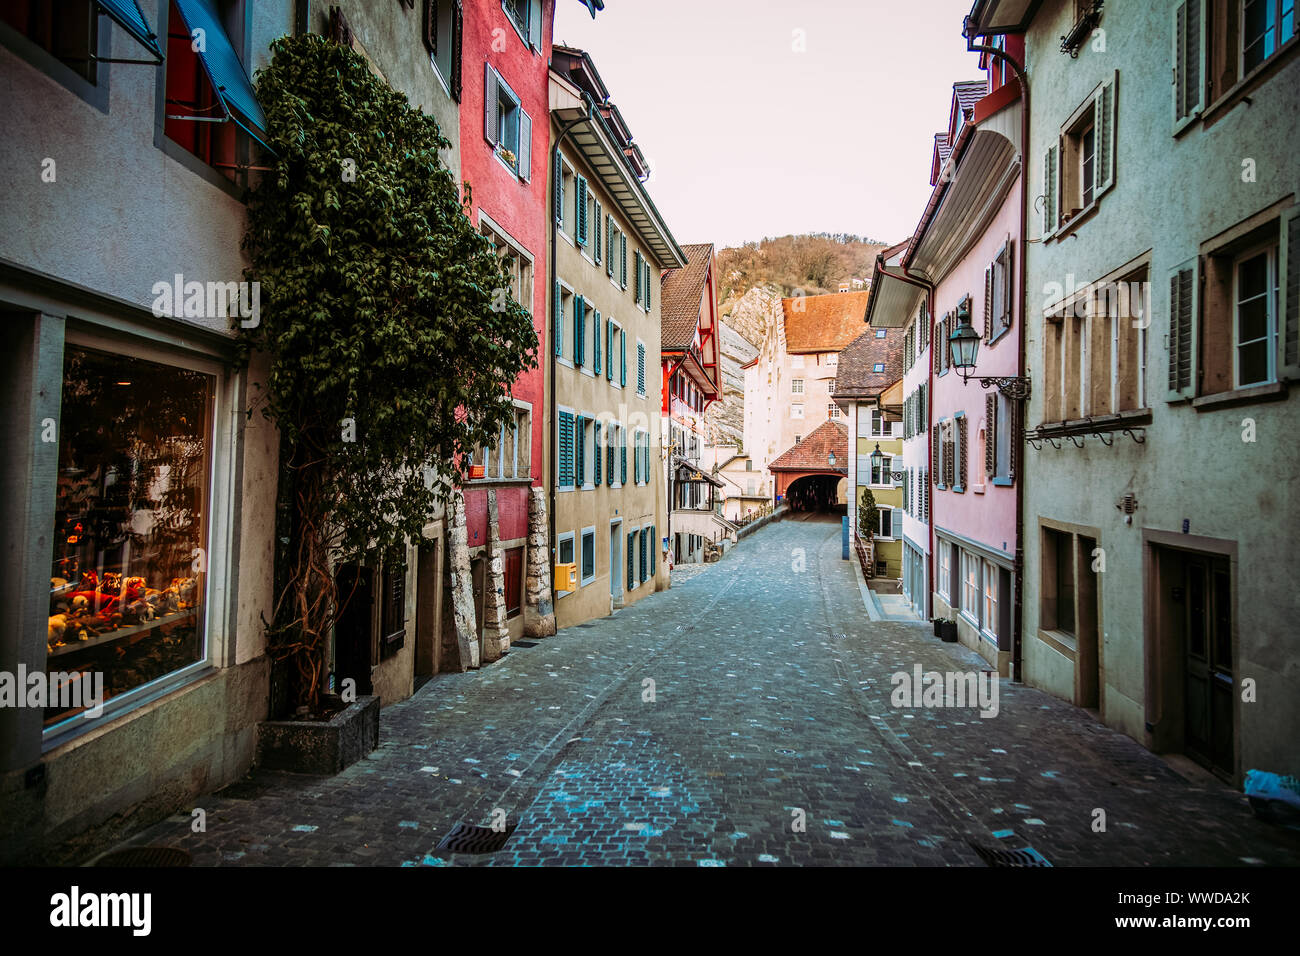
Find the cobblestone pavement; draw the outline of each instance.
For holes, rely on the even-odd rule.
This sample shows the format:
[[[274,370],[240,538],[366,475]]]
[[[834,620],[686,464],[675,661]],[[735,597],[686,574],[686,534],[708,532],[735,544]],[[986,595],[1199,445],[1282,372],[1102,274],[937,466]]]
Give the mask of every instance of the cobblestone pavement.
[[[983,720],[974,709],[897,709],[890,706],[891,673],[981,669],[973,652],[937,641],[926,624],[868,620],[850,563],[840,559],[839,522],[795,519],[776,523],[742,542],[705,573],[591,625],[571,628],[477,672],[435,677],[412,698],[383,710],[380,748],[334,778],[259,773],[198,803],[207,813],[207,832],[191,833],[189,814],[171,817],[127,842],[189,848],[196,865],[778,865],[801,864],[981,865],[969,842],[1009,849],[1031,847],[1054,865],[1235,865],[1300,863],[1300,834],[1255,821],[1243,795],[1212,782],[1190,782],[1133,741],[1100,725],[1090,714],[1032,689],[1000,682],[999,716]],[[496,810],[517,828],[501,851],[485,855],[439,852],[434,847],[455,822],[491,825]],[[1106,831],[1093,832],[1096,808],[1106,811]]]

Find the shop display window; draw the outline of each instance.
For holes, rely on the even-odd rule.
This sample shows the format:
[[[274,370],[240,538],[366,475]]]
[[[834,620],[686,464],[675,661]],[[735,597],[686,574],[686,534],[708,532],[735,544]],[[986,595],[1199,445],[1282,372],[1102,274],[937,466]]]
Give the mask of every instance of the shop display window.
[[[207,585],[207,557],[214,378],[203,372],[69,345],[65,353],[46,670],[64,682],[101,678],[105,702],[207,658],[203,614]],[[77,714],[58,703],[79,698],[74,694],[56,697],[53,686],[44,721],[47,727]]]

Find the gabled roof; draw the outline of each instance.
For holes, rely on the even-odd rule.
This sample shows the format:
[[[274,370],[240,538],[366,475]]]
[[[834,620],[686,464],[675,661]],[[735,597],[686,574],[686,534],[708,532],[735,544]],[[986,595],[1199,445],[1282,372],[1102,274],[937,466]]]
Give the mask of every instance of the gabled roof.
[[[706,288],[714,252],[713,243],[685,244],[680,247],[688,260],[685,267],[672,269],[664,274],[661,287],[661,324],[662,328],[661,351],[684,351],[692,346],[701,313],[701,305],[704,295],[712,293],[712,288]]]
[[[828,419],[812,432],[769,464],[769,471],[814,471],[847,473],[848,437],[847,427],[838,420]],[[828,464],[828,455],[835,454],[836,462],[834,468]]]
[[[867,291],[830,293],[821,295],[784,298],[782,302],[786,350],[790,354],[821,352],[839,352],[861,333],[871,292]]]
[[[903,377],[903,350],[905,331],[901,328],[883,328],[879,330],[868,328],[840,353],[833,393],[834,399],[875,397]],[[882,371],[874,371],[877,365],[883,366]],[[885,337],[878,337],[881,331]]]
[[[961,81],[954,84],[954,107],[960,109],[964,121],[969,121],[973,119],[975,104],[988,92],[988,82],[986,78],[981,80]]]

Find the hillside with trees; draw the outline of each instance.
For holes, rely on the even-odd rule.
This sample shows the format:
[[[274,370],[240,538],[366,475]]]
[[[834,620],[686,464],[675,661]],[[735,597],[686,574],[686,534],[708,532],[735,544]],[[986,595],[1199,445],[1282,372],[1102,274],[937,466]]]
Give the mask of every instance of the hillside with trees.
[[[876,254],[888,244],[873,239],[847,234],[816,233],[801,235],[790,235],[745,243],[738,247],[720,249],[717,254],[719,298],[724,301],[755,286],[770,285],[779,288],[783,296],[791,296],[797,288],[807,295],[838,291],[839,282],[870,278]]]

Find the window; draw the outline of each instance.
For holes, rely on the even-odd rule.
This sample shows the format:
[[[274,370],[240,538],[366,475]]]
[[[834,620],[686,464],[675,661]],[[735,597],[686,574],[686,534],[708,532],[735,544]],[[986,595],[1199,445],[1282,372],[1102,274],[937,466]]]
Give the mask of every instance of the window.
[[[804,379],[791,379],[791,392],[794,394],[803,394],[804,388]]]
[[[832,402],[827,405],[827,414],[829,419],[838,420],[841,416],[841,411],[838,405]]]
[[[583,528],[581,543],[581,564],[579,569],[580,585],[584,586],[595,580],[596,553],[595,527]]]
[[[553,342],[555,354],[564,364],[572,364],[573,356],[573,315],[577,307],[573,291],[556,280],[554,288],[554,309]]]
[[[97,82],[96,60],[92,58],[99,52],[99,5],[89,0],[30,0],[23,2],[4,1],[0,6],[0,19],[68,67],[81,78],[92,84]]]
[[[533,263],[531,258],[520,246],[487,223],[483,223],[480,230],[492,243],[507,275],[508,289],[514,301],[531,314],[533,310]]]
[[[884,363],[874,363],[873,367],[873,371],[877,373],[885,372],[884,371],[885,368]]]
[[[876,331],[875,336],[878,339],[882,339],[886,338],[887,333],[885,329],[880,329]]]
[[[952,553],[953,547],[950,542],[940,539],[938,543],[939,553],[939,571],[937,585],[938,593],[947,600],[951,601],[950,587],[952,563]]]
[[[801,404],[791,404],[791,418],[798,419],[802,419],[804,416],[804,406]]]
[[[557,473],[557,484],[560,489],[572,489],[575,484],[575,416],[571,409],[559,409],[557,413],[558,444]]]
[[[485,138],[503,164],[525,182],[531,180],[532,119],[522,110],[520,99],[498,73],[489,65],[485,63]]]
[[[886,427],[883,418],[883,413],[878,407],[871,409],[870,424],[870,433],[872,437],[885,437],[886,433],[885,429]]]
[[[1042,579],[1041,588],[1040,627],[1072,635],[1075,630],[1075,606],[1074,543],[1072,534],[1049,528],[1043,528],[1041,570]]]
[[[560,232],[568,239],[576,244],[577,226],[576,205],[572,198],[576,193],[577,176],[572,166],[557,152],[555,177],[557,185],[554,196],[556,217]]]
[[[893,459],[889,456],[882,456],[881,462],[880,466],[871,468],[871,485],[888,485],[892,483],[890,475],[890,472]]]
[[[531,46],[532,50],[540,51],[542,46],[541,28],[542,24],[542,9],[544,0],[502,0],[501,5],[508,19],[526,45]]]
[[[517,402],[512,422],[500,428],[497,441],[491,447],[479,446],[470,457],[470,465],[483,465],[484,471],[481,480],[497,480],[526,479],[531,477],[530,447],[531,443],[531,407]]]
[[[636,387],[637,394],[644,397],[646,394],[646,351],[645,346],[639,339],[637,342],[637,368],[636,373],[637,389]]]
[[[1241,75],[1245,75],[1275,53],[1295,32],[1295,0],[1242,0]]]
[[[54,520],[46,670],[58,676],[59,703],[52,699],[43,714],[46,728],[85,710],[67,704],[85,698],[72,685],[92,674],[103,674],[102,699],[109,700],[207,659],[206,612],[208,569],[194,557],[207,552],[212,466],[215,377],[197,370],[69,345],[65,350]]]
[[[1013,310],[1012,242],[1009,236],[986,271],[984,310],[984,338],[987,343],[995,341],[1011,326]]]
[[[593,487],[593,472],[595,468],[595,422],[592,418],[579,416],[576,420],[577,424],[577,447],[576,482],[578,486],[589,489]]]
[[[575,564],[575,532],[565,532],[557,536],[556,559],[556,564]],[[572,593],[556,585],[555,591],[561,597]]]
[[[977,556],[963,549],[959,549],[960,553],[962,584],[962,590],[960,610],[962,614],[978,626],[980,606],[980,593],[979,574],[981,562]]]
[[[1062,127],[1056,144],[1048,148],[1043,160],[1043,236],[1050,235],[1088,210],[1114,184],[1115,168],[1114,133],[1116,119],[1115,74],[1097,87]]]
[[[1238,257],[1234,263],[1233,324],[1234,336],[1234,387],[1244,387],[1276,380],[1278,280],[1277,275],[1277,246],[1271,245]]]
[[[432,0],[425,0],[424,9],[425,44],[429,51],[430,60],[437,74],[455,101],[460,102],[462,79],[461,75],[463,34],[463,8],[461,2],[436,2]]]
[[[990,562],[985,561],[983,567],[983,585],[984,593],[983,616],[982,622],[984,631],[995,639],[998,632],[998,617],[999,579],[1000,569]]]
[[[893,534],[893,528],[892,509],[886,506],[878,506],[877,512],[878,522],[878,526],[876,530],[877,536],[881,538],[892,538]]]

